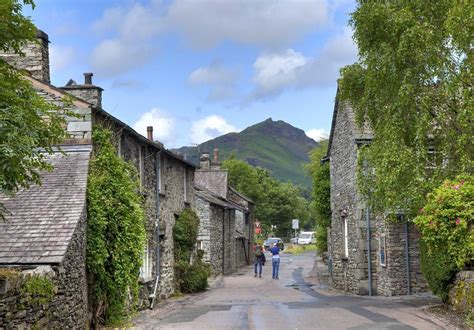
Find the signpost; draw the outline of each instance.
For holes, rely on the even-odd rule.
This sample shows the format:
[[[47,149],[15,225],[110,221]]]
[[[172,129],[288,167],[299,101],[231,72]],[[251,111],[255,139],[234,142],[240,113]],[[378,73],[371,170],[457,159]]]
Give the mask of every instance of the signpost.
[[[298,228],[299,230],[299,219],[293,219],[292,222],[292,229],[296,230],[295,231],[295,236],[294,234],[295,238],[297,234],[296,235]]]

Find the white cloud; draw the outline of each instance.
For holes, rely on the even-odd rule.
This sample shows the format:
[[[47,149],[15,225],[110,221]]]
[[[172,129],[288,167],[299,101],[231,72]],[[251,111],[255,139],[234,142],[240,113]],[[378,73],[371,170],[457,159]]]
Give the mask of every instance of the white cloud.
[[[309,137],[316,141],[319,141],[324,139],[328,139],[329,135],[325,129],[311,129],[305,132],[305,134]]]
[[[50,60],[51,72],[54,73],[60,71],[64,69],[70,65],[74,59],[75,53],[74,49],[72,47],[66,46],[51,45],[49,49]]]
[[[153,126],[154,135],[154,139],[164,143],[165,145],[173,142],[174,138],[175,119],[167,113],[167,112],[157,108],[154,108],[148,112],[144,113],[136,122],[132,128],[142,135],[146,137],[147,135],[147,126]]]
[[[291,49],[289,49],[284,52],[275,54],[265,54],[258,57],[254,64],[255,74],[254,81],[257,86],[257,93],[260,95],[266,95],[275,93],[279,93],[282,88],[296,84],[298,77],[297,69],[305,65],[309,60],[301,54]]]
[[[184,0],[177,0],[170,5],[166,19],[168,24],[178,31],[190,41],[193,46],[204,48],[212,47],[226,40],[230,40],[241,43],[255,45],[266,48],[273,48],[285,46],[310,32],[314,31],[328,23],[329,15],[327,0],[300,1],[288,0],[260,1],[250,0],[233,1],[211,0],[204,1]]]
[[[343,33],[333,36],[323,47],[320,53],[314,57],[306,57],[302,54],[291,49],[282,52],[261,54],[256,60],[254,64],[254,81],[257,86],[249,98],[250,101],[257,99],[263,99],[280,94],[287,89],[299,89],[314,86],[326,86],[335,82],[339,77],[339,71],[342,67],[355,61],[357,54],[357,49],[352,39],[352,33],[350,29],[345,29]]]
[[[207,99],[211,101],[227,99],[233,96],[236,91],[236,83],[239,73],[235,70],[228,69],[222,66],[221,62],[215,61],[206,67],[201,67],[193,71],[188,78],[189,83],[193,85],[209,86],[210,90]]]
[[[238,131],[235,127],[228,123],[226,121],[223,117],[216,115],[211,115],[193,123],[191,130],[191,134],[190,139],[193,144],[199,144],[206,141],[214,138],[218,136],[232,132]]]
[[[100,43],[93,51],[91,55],[91,65],[94,71],[105,77],[110,77],[118,75],[139,67],[150,60],[158,51],[154,46],[143,43],[130,43],[123,39],[118,38],[116,39],[107,39]]]
[[[108,38],[102,41],[96,46],[92,52],[90,60],[92,68],[98,73],[105,76],[114,76],[142,66],[155,56],[158,50],[152,39],[158,35],[161,28],[162,21],[159,16],[159,11],[152,6],[148,7],[137,3],[128,8],[122,7],[112,8],[105,10],[101,19],[93,23],[92,30],[97,33],[104,33],[112,30],[115,35],[113,38]]]

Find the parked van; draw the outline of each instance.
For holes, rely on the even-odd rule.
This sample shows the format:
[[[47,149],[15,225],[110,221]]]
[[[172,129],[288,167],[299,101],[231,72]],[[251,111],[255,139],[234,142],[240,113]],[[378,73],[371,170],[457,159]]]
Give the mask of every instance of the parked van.
[[[316,242],[315,233],[313,232],[301,232],[298,239],[298,244],[303,244],[301,245],[308,244],[315,244]]]

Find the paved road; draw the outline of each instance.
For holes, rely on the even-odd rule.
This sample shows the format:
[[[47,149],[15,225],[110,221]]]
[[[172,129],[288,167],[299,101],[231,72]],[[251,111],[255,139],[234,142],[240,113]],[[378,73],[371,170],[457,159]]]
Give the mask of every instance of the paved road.
[[[426,296],[396,297],[363,297],[335,294],[315,284],[317,280],[314,275],[313,265],[314,255],[307,254],[300,256],[283,255],[280,268],[280,280],[272,280],[271,275],[271,265],[265,265],[263,279],[254,278],[251,267],[244,269],[234,276],[224,277],[209,290],[203,293],[168,302],[157,310],[144,312],[134,321],[136,328],[143,329],[279,329],[454,329],[421,308],[436,301]]]

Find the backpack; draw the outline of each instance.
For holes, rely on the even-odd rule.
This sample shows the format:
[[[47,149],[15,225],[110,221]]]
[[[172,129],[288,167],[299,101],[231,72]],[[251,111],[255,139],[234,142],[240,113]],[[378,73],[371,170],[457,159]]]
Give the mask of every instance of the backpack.
[[[255,252],[255,256],[256,258],[260,258],[262,255],[262,251],[259,250]]]

